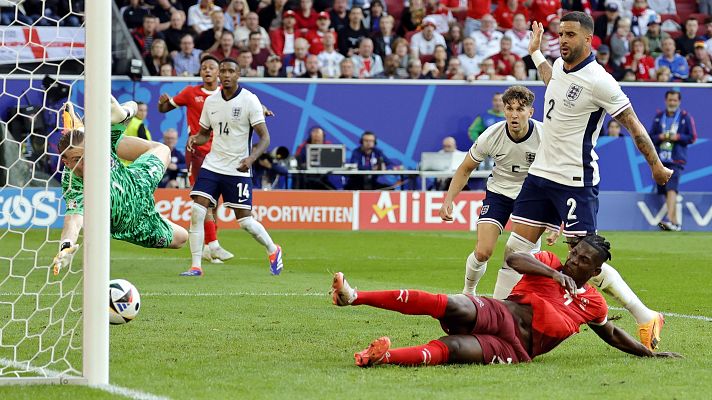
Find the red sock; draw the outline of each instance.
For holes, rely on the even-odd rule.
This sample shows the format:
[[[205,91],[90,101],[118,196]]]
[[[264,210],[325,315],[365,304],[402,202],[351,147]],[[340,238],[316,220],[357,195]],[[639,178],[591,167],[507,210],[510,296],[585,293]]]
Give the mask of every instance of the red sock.
[[[403,289],[401,290],[379,291],[357,291],[357,298],[351,305],[366,305],[399,312],[404,314],[413,315],[429,315],[434,318],[439,319],[444,316],[448,298],[446,294],[434,294],[423,291]]]
[[[385,364],[394,364],[408,366],[431,365],[436,365],[447,364],[449,357],[449,349],[444,343],[438,340],[434,340],[424,345],[403,348],[391,349],[388,351],[382,361]]]
[[[207,244],[216,240],[217,240],[217,226],[215,222],[215,221],[206,219],[204,222],[204,226],[205,236],[204,243]]]

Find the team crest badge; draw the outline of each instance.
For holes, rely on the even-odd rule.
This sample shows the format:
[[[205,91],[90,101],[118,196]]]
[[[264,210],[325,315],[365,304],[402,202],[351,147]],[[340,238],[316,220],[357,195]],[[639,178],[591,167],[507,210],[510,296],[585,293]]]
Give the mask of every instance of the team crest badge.
[[[530,152],[526,152],[525,157],[526,161],[531,164],[535,159],[536,153]]]
[[[566,98],[571,101],[573,101],[577,99],[581,93],[583,89],[582,86],[575,84],[572,83],[568,89],[567,91]]]
[[[240,107],[234,107],[233,106],[231,115],[233,119],[237,119],[240,117],[242,108]]]
[[[482,206],[480,215],[485,215],[487,213],[489,209],[489,205],[485,205],[483,206]]]

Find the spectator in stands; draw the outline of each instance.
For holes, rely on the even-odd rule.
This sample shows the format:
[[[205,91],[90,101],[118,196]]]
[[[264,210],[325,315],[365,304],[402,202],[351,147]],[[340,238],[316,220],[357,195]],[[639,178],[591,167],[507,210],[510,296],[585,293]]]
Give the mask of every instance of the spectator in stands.
[[[444,79],[453,80],[465,80],[465,76],[461,68],[460,60],[454,57],[448,60],[447,67]]]
[[[465,22],[464,30],[465,36],[471,36],[476,31],[480,30],[481,26],[481,19],[490,13],[492,8],[492,4],[491,0],[467,0],[467,16]]]
[[[309,43],[309,52],[312,54],[317,55],[322,52],[324,48],[323,39],[327,35],[332,37],[336,43],[337,34],[330,26],[330,20],[329,13],[325,12],[321,12],[317,14],[316,26],[317,24],[317,29],[308,31],[305,37]]]
[[[242,49],[248,46],[249,37],[252,32],[259,32],[261,40],[260,44],[260,48],[269,50],[271,47],[271,43],[269,33],[262,27],[258,24],[258,14],[251,12],[245,16],[243,25],[236,27],[235,34],[235,42],[237,47]]]
[[[429,79],[447,79],[446,74],[448,62],[447,52],[444,45],[436,45],[431,62],[425,63],[423,66],[423,74]]]
[[[555,60],[561,56],[560,49],[559,36],[559,32],[560,20],[557,16],[549,20],[548,28],[543,35],[542,46],[545,49],[542,51],[545,56],[551,60]]]
[[[253,188],[266,190],[283,189],[287,189],[288,164],[285,159],[281,158],[279,148],[286,149],[286,147],[279,147],[269,152],[262,154],[252,166],[252,178]],[[284,152],[288,155],[288,150]]]
[[[639,81],[655,81],[655,60],[649,54],[647,43],[643,38],[634,38],[631,43],[632,50],[630,54],[626,56],[623,63],[623,67],[634,71],[636,80]]]
[[[201,51],[194,48],[194,41],[192,35],[186,34],[181,39],[179,52],[173,55],[173,62],[177,76],[195,76],[199,72],[200,66],[200,57]]]
[[[398,37],[395,33],[394,29],[395,19],[389,15],[384,15],[380,20],[380,25],[379,23],[380,30],[378,33],[374,34],[372,38],[374,42],[374,52],[383,58],[388,55],[393,53],[393,45]]]
[[[398,79],[403,78],[398,75],[398,68],[400,64],[399,61],[398,56],[394,54],[386,55],[383,61],[384,67],[382,72],[372,76],[372,78],[379,79]]]
[[[450,24],[455,22],[451,12],[446,7],[441,4],[440,0],[426,0],[425,9],[426,7],[426,16],[423,20],[424,23],[427,20],[434,22],[437,32],[443,35],[447,34],[449,30]]]
[[[455,138],[451,136],[448,136],[443,139],[442,148],[437,152],[440,153],[451,154],[452,158],[451,164],[448,170],[451,171],[456,171],[468,153],[458,150]],[[452,180],[452,178],[436,178],[435,183],[432,189],[440,191],[447,191]],[[469,188],[465,189],[469,191]]]
[[[411,37],[410,47],[411,51],[414,55],[423,59],[424,57],[433,55],[435,48],[439,45],[445,47],[446,45],[445,38],[439,33],[435,31],[435,23],[427,19],[423,23],[422,30]]]
[[[529,80],[528,70],[524,61],[523,60],[519,60],[515,62],[511,75],[518,81],[525,81]]]
[[[131,136],[136,137],[150,141],[152,140],[150,132],[144,124],[144,120],[146,119],[148,112],[148,107],[146,103],[141,102],[137,102],[138,107],[135,116],[130,119],[126,126],[124,133],[125,136]]]
[[[463,53],[463,40],[462,29],[459,24],[453,23],[450,27],[449,32],[445,35],[446,45],[447,52],[449,57],[457,57]]]
[[[190,33],[190,31],[186,25],[186,15],[181,9],[172,13],[170,17],[170,24],[168,28],[162,32],[167,45],[168,50],[172,53],[180,50],[180,41],[183,36]]]
[[[149,72],[150,76],[158,76],[161,66],[162,65],[170,62],[171,58],[166,45],[165,41],[161,39],[154,39],[151,47],[149,56],[144,57],[144,64]]]
[[[130,0],[129,5],[123,8],[122,13],[122,18],[129,30],[136,29],[142,26],[144,18],[149,12],[145,5],[143,0]],[[2,15],[3,17],[1,25],[11,25],[4,17],[8,16],[10,22],[15,19],[14,7],[10,8],[3,8]],[[33,21],[28,17],[24,15],[24,10],[20,8],[21,4],[18,8],[18,14],[21,22],[31,25]],[[27,18],[24,20],[21,18]]]
[[[294,54],[294,48],[296,39],[301,37],[301,35],[295,28],[296,21],[295,16],[295,12],[287,9],[281,19],[282,23],[282,28],[271,30],[270,33],[270,37],[272,45],[272,49],[274,53],[284,58]]]
[[[354,149],[350,158],[349,162],[357,165],[358,170],[370,171],[394,169],[395,165],[377,146],[377,139],[375,133],[367,131],[362,134],[360,141],[360,147]],[[378,175],[367,175],[365,176],[351,176],[346,184],[345,189],[350,190],[361,190],[382,189],[388,186]]]
[[[237,59],[239,55],[239,51],[234,47],[235,41],[233,32],[227,30],[223,30],[222,34],[220,39],[218,48],[211,52],[210,54],[215,57],[219,62],[226,58]]]
[[[289,0],[271,0],[267,6],[258,10],[259,20],[259,25],[271,33],[273,30],[278,29],[284,26],[283,19],[286,12],[292,8],[287,4]]]
[[[701,66],[706,74],[712,73],[712,62],[710,54],[706,50],[705,43],[702,41],[697,41],[694,45],[694,52],[687,57],[688,63],[691,68],[697,65]]]
[[[382,18],[386,15],[384,10],[384,6],[381,0],[372,0],[369,8],[364,19],[364,24],[366,29],[370,31],[372,35],[380,33],[381,29],[380,25],[381,25]]]
[[[561,0],[527,0],[525,4],[529,3],[529,16],[531,21],[540,21],[544,26],[544,28],[548,28],[553,18],[559,18],[561,11]]]
[[[160,66],[159,75],[163,77],[169,77],[174,76],[176,75],[172,63],[168,62],[170,63],[163,64]]]
[[[323,76],[329,78],[338,78],[340,71],[340,64],[345,57],[335,49],[336,40],[334,35],[326,35],[323,39],[323,45],[324,49],[319,53],[318,58],[321,70]]]
[[[195,47],[208,53],[217,49],[223,32],[226,31],[225,26],[225,19],[223,11],[219,9],[210,12],[211,23],[212,27],[201,32],[195,40]],[[234,35],[233,40],[234,42]]]
[[[365,37],[361,41],[358,48],[358,54],[351,56],[354,66],[354,77],[362,78],[370,78],[383,72],[383,62],[380,56],[373,53],[373,41],[369,38]]]
[[[312,54],[308,54],[306,60],[306,70],[303,74],[298,77],[303,78],[309,78],[313,79],[322,78],[323,76],[320,70],[319,66],[319,62],[317,56]]]
[[[617,65],[621,65],[626,57],[630,52],[630,42],[634,37],[631,31],[631,20],[627,18],[621,18],[618,22],[616,31],[610,37],[611,61]]]
[[[620,81],[623,82],[635,82],[636,80],[636,76],[635,72],[631,69],[622,67],[622,77]]]
[[[676,48],[677,51],[681,56],[686,57],[694,52],[694,48],[695,42],[700,41],[704,41],[704,38],[697,35],[697,33],[699,26],[697,19],[690,17],[685,22],[685,26],[683,35],[679,37],[675,40]]]
[[[704,14],[711,15],[712,15],[712,0],[698,0],[698,2],[699,12]]]
[[[293,56],[286,58],[287,75],[290,77],[298,77],[306,72],[306,61],[308,53],[309,45],[308,41],[305,39],[300,37],[295,40]]]
[[[163,143],[171,149],[171,162],[167,167],[164,175],[158,186],[162,188],[177,188],[181,186],[178,181],[179,175],[183,174],[183,176],[187,176],[186,161],[185,156],[176,147],[178,136],[177,130],[170,128],[163,133]]]
[[[313,0],[300,0],[300,5],[299,9],[296,13],[296,29],[300,30],[302,35],[305,35],[308,31],[317,29],[317,22],[318,14],[313,8]]]
[[[151,55],[151,50],[152,42],[156,39],[163,39],[163,33],[157,32],[158,20],[155,16],[149,14],[144,16],[142,26],[134,30],[132,34],[134,40],[142,56],[146,57]]]
[[[685,110],[681,109],[681,101],[682,97],[680,91],[670,90],[665,93],[665,110],[657,112],[649,132],[651,138],[658,152],[659,157],[665,167],[672,169],[674,173],[668,182],[663,186],[658,185],[658,194],[666,195],[667,217],[658,224],[661,230],[672,231],[681,231],[681,223],[676,212],[678,188],[680,178],[687,160],[687,147],[696,141],[697,135],[693,117]]]
[[[252,53],[248,51],[244,51],[239,54],[237,61],[238,62],[239,74],[240,77],[258,77],[257,69],[252,68],[253,58]]]
[[[662,54],[656,58],[655,65],[656,70],[663,66],[668,67],[671,72],[671,80],[680,81],[687,79],[689,75],[689,68],[686,58],[675,52],[676,48],[675,42],[672,38],[668,38],[662,41]]]
[[[226,9],[225,10],[225,21],[224,28],[235,33],[238,28],[245,26],[247,17],[250,12],[250,8],[246,0],[231,0]],[[255,18],[257,19],[257,14],[255,14]],[[258,21],[256,21],[257,25]]]
[[[529,55],[528,48],[530,40],[529,24],[526,19],[525,14],[518,13],[513,16],[513,28],[505,32],[504,36],[510,38],[512,42],[512,52],[521,58],[523,58]]]
[[[248,45],[246,51],[251,53],[253,61],[252,62],[251,67],[259,71],[262,70],[266,63],[267,59],[271,53],[267,48],[261,48],[262,40],[262,34],[259,32],[251,32],[249,38]]]
[[[199,0],[199,2],[188,9],[188,25],[197,35],[213,27],[211,16],[211,12],[217,10],[222,11],[221,8],[214,4],[213,0]]]
[[[299,169],[307,169],[306,160],[306,146],[309,144],[330,144],[331,142],[325,140],[325,133],[321,127],[316,126],[310,129],[309,134],[307,139],[298,146],[294,155]]]
[[[495,93],[492,98],[492,108],[489,109],[482,113],[478,114],[468,129],[468,135],[472,142],[475,142],[481,133],[485,131],[487,128],[496,123],[505,120],[504,111],[504,104],[502,100],[502,93]]]
[[[369,33],[362,23],[363,19],[363,10],[359,7],[353,7],[349,12],[348,16],[349,22],[345,27],[338,31],[339,52],[346,57],[350,57],[355,54],[356,49],[357,49],[362,38],[368,37]]]
[[[479,74],[480,70],[479,66],[483,59],[477,55],[475,40],[469,36],[463,42],[463,53],[458,56],[459,61],[464,74],[467,79],[472,80],[475,76]]]
[[[348,16],[347,0],[333,0],[333,5],[330,11],[329,11],[331,26],[337,33],[342,29],[346,27],[349,23]]]
[[[712,16],[708,16],[705,20],[704,25],[705,23],[706,32],[704,36],[704,38],[706,41],[706,46],[708,50],[709,53],[712,54],[712,48],[710,44],[712,40]]]
[[[650,8],[654,10],[658,14],[677,14],[676,5],[674,0],[649,0],[649,4]]]
[[[648,44],[648,47],[650,51],[650,55],[654,58],[658,57],[662,52],[662,41],[667,38],[671,38],[668,33],[661,30],[661,25],[659,19],[656,19],[648,23],[648,30],[644,36]]]
[[[513,78],[506,75],[499,74],[497,73],[494,61],[491,57],[482,61],[480,65],[480,73],[474,78],[477,80],[506,80],[508,79],[513,80]]]
[[[408,66],[406,70],[407,75],[407,79],[430,79],[422,74],[422,64],[420,60],[415,57],[408,62]]]
[[[622,129],[620,123],[616,120],[612,118],[608,121],[606,129],[606,134],[607,136],[616,137],[620,137],[621,135],[621,131]]]
[[[609,37],[616,31],[618,22],[620,18],[618,4],[616,3],[608,3],[605,7],[605,13],[597,17],[594,22],[594,34],[600,38],[601,42],[607,42]]]
[[[656,68],[656,78],[657,82],[668,82],[672,80],[672,73],[670,69],[666,66],[661,66],[663,67]]]
[[[157,29],[159,32],[163,32],[170,27],[170,19],[173,13],[183,10],[183,4],[178,0],[150,0],[148,5],[152,7],[151,13],[159,19],[159,23]],[[84,1],[75,1],[75,3],[84,3]],[[62,1],[61,4],[69,4],[65,1]],[[72,8],[73,13],[78,11],[76,9]]]
[[[520,14],[522,15],[526,21],[528,14],[527,9],[525,8],[523,3],[521,3],[517,0],[504,0],[499,3],[493,14],[499,28],[505,30],[513,29],[514,25],[514,19],[515,15]]]
[[[481,19],[481,24],[480,29],[472,33],[471,36],[475,39],[478,56],[484,59],[488,58],[500,51],[500,42],[504,34],[496,30],[496,21],[490,14],[486,14]]]
[[[268,57],[266,64],[266,67],[264,73],[264,78],[285,78],[287,77],[286,73],[282,67],[282,61],[280,56],[273,54]]]
[[[346,57],[339,63],[340,70],[340,74],[339,79],[351,79],[356,77],[354,74],[354,64],[350,57]]]
[[[410,60],[414,58],[411,53],[409,43],[403,38],[399,38],[394,41],[392,48],[393,53],[397,55],[399,58],[400,63],[399,68],[399,75],[405,76],[409,75],[407,71]]]
[[[615,64],[611,61],[610,52],[609,46],[605,45],[601,45],[598,49],[596,55],[596,61],[610,74],[617,80],[621,79],[623,75],[623,69],[619,65]]]
[[[708,83],[712,82],[712,75],[705,72],[705,68],[701,65],[698,64],[691,67],[690,70],[690,75],[687,82],[694,83]]]
[[[405,36],[409,32],[416,31],[423,23],[425,16],[427,15],[424,0],[411,0],[408,7],[405,7],[401,16],[399,31],[401,36]]]
[[[496,75],[512,75],[512,70],[515,62],[521,59],[511,51],[512,45],[512,40],[507,36],[503,36],[500,42],[500,52],[492,56],[491,58],[495,66]]]
[[[655,11],[649,8],[647,0],[635,0],[632,9],[632,26],[631,30],[635,36],[639,37],[646,35],[648,23],[655,20],[659,17]]]

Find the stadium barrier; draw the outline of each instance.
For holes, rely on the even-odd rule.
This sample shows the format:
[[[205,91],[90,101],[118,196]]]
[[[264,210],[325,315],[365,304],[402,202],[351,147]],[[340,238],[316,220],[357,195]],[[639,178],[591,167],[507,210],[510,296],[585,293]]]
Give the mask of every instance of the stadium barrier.
[[[438,213],[446,192],[392,191],[291,191],[253,191],[254,215],[269,229],[384,230],[449,230],[474,231],[485,192],[464,192],[459,195],[453,207],[453,223],[445,223],[440,220]],[[61,228],[66,208],[59,189],[26,189],[0,188],[0,229]],[[666,208],[662,196],[627,192],[600,192],[599,228],[604,231],[634,230],[639,231],[656,230],[658,222],[665,216]],[[712,193],[682,193],[678,198],[678,215],[682,215],[683,228],[687,231],[712,231]],[[155,194],[156,208],[161,215],[182,226],[189,226],[191,201],[188,189],[158,189]],[[239,228],[233,213],[221,206],[218,213],[219,225],[223,228]]]

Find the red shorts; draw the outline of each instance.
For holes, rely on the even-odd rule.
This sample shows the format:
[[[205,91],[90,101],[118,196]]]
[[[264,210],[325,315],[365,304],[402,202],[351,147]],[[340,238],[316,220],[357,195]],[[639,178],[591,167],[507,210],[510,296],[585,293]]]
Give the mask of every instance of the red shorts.
[[[186,163],[188,167],[188,176],[191,187],[194,186],[196,180],[203,162],[206,156],[207,155],[198,151],[192,152],[186,150],[185,154],[186,158]]]
[[[490,364],[511,364],[531,361],[531,357],[527,353],[518,336],[518,326],[513,316],[507,307],[500,301],[489,298],[468,296],[472,301],[477,309],[477,320],[472,334],[478,341],[483,351],[485,363]]]

